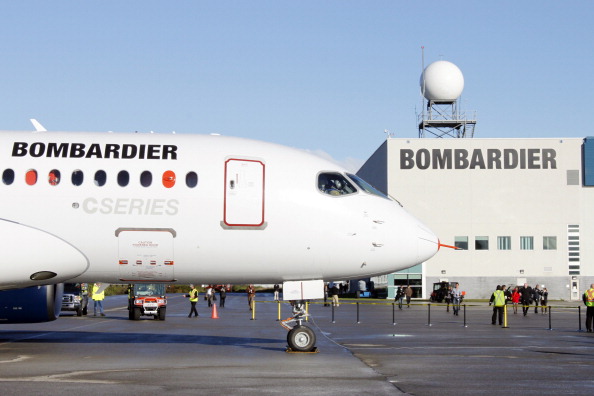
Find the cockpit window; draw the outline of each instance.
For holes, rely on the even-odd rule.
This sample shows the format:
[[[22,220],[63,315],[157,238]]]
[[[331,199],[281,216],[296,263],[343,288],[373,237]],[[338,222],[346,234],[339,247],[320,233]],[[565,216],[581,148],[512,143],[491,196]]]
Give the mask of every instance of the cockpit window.
[[[339,173],[321,173],[318,177],[318,188],[323,192],[330,195],[337,196],[355,193],[357,191],[353,184],[345,177]]]
[[[353,174],[347,173],[347,176],[361,189],[370,194],[377,195],[389,199],[389,197],[385,194],[378,190],[374,187],[359,177]]]

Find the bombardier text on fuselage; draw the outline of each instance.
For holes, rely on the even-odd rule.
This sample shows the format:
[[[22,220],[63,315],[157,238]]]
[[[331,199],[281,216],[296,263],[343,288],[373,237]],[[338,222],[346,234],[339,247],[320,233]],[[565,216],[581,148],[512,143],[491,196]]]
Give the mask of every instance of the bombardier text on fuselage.
[[[36,158],[42,157],[55,158],[79,158],[132,159],[148,159],[156,160],[161,159],[165,160],[169,159],[173,160],[177,160],[177,146],[173,145],[117,144],[101,144],[93,143],[89,144],[79,143],[57,143],[51,142],[47,143],[39,142],[35,142],[30,144],[26,142],[14,142],[12,152],[12,157],[23,157],[28,156]]]

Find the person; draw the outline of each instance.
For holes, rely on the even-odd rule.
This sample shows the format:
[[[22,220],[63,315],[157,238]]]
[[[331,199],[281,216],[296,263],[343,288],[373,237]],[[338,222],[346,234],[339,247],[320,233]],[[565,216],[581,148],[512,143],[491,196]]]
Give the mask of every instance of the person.
[[[339,307],[339,290],[337,284],[333,283],[331,287],[330,286],[329,294],[331,297],[332,302],[332,306],[337,307]]]
[[[505,294],[500,285],[498,285],[496,289],[493,293],[490,299],[489,304],[490,306],[493,305],[492,325],[496,325],[496,319],[498,318],[499,325],[503,325],[503,314],[505,303],[506,303],[505,298]]]
[[[254,287],[253,284],[251,284],[247,287],[246,291],[248,299],[248,303],[250,310],[252,310],[256,292]]]
[[[548,293],[548,291],[546,287],[543,287],[542,291],[541,306],[541,313],[543,314],[547,313]]]
[[[193,313],[195,318],[199,316],[199,315],[196,308],[196,305],[198,301],[198,297],[199,293],[197,289],[193,284],[190,284],[190,293],[184,296],[190,299],[189,300],[191,304],[191,309],[188,318],[191,318]]]
[[[224,308],[226,296],[226,286],[224,285],[220,288],[219,292],[220,298],[220,307],[223,308]]]
[[[585,291],[583,295],[583,301],[586,306],[586,326],[587,332],[593,332],[594,310],[594,282],[587,291]]]
[[[101,288],[101,283],[95,283],[92,290],[92,298],[94,302],[94,316],[97,316],[97,311],[99,308],[99,312],[101,316],[105,316],[102,301],[105,299],[104,290],[99,291]]]
[[[81,303],[82,315],[87,315],[88,311],[88,284],[86,283],[81,283]]]
[[[511,300],[513,307],[514,314],[517,314],[518,304],[520,301],[520,294],[517,287],[515,287],[511,295]]]
[[[403,287],[398,287],[397,290],[395,298],[395,300],[396,302],[397,300],[399,309],[401,310],[403,305],[404,292],[402,288]]]
[[[511,300],[511,295],[512,293],[511,286],[502,285],[502,289],[506,298],[506,303]]]
[[[206,298],[208,305],[208,307],[211,307],[212,305],[214,291],[212,287],[209,284],[207,287],[206,294]]]
[[[533,300],[535,304],[535,309],[534,313],[538,314],[538,308],[540,305],[540,304],[542,293],[540,289],[538,283],[533,289]]]
[[[328,282],[324,284],[324,305],[325,307],[329,306],[328,302],[329,292],[329,284]]]
[[[459,284],[457,283],[456,282],[454,289],[452,289],[452,300],[453,314],[457,316],[459,316],[459,312],[462,296],[462,294],[459,288]]]
[[[410,308],[410,302],[412,297],[413,291],[409,284],[404,291],[406,298],[407,307]]]
[[[523,315],[526,316],[528,312],[530,305],[531,305],[532,291],[531,287],[526,283],[524,283],[524,286],[520,289],[521,299],[523,311]]]
[[[275,284],[274,287],[274,301],[279,301],[279,296],[280,286],[277,284]]]

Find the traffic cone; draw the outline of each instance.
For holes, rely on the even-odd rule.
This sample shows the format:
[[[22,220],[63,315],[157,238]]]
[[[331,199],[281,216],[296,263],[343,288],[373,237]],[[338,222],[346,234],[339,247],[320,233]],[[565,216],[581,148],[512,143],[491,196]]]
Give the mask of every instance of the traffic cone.
[[[214,319],[219,319],[219,318],[217,310],[216,303],[212,305],[212,311],[211,318]]]

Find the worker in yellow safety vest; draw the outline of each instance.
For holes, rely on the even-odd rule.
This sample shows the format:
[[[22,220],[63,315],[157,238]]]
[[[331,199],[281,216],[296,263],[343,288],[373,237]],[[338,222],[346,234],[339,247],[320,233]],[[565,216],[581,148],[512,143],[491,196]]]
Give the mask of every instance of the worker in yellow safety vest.
[[[586,326],[587,332],[593,332],[594,310],[594,284],[591,284],[590,289],[586,290],[583,296],[583,301],[587,308],[586,313]]]
[[[493,309],[492,321],[492,325],[496,325],[496,319],[498,316],[499,325],[503,325],[503,313],[504,307],[506,303],[505,294],[501,287],[498,284],[497,288],[492,295],[490,299],[489,305],[493,304],[494,308]]]
[[[194,314],[194,317],[198,317],[199,315],[196,308],[196,305],[198,301],[198,297],[199,293],[198,291],[193,284],[190,284],[191,291],[189,292],[190,293],[184,296],[189,297],[189,300],[191,304],[191,310],[188,316],[188,318],[192,317],[192,314]]]
[[[101,283],[94,283],[92,291],[92,298],[94,302],[94,316],[97,316],[97,308],[99,308],[99,311],[101,316],[105,316],[102,301],[105,299],[104,290],[99,291],[101,288]]]

